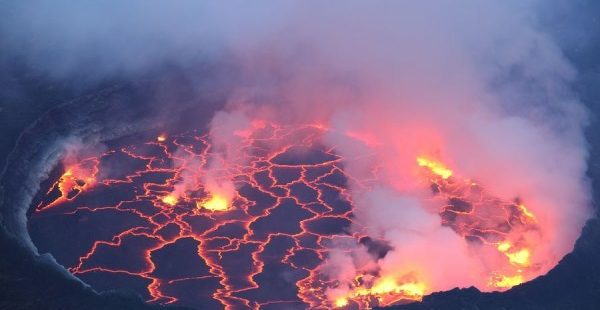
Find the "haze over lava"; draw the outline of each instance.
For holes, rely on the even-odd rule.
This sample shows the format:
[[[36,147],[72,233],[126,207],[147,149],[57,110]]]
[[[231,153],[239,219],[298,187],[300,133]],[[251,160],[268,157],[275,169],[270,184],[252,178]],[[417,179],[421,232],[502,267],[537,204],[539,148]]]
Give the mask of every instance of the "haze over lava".
[[[162,303],[178,303],[190,292],[173,286],[190,279],[202,281],[200,301],[188,301],[196,307],[212,298],[215,306],[236,309],[293,305],[302,308],[367,308],[418,300],[432,292],[472,286],[484,291],[504,290],[547,273],[571,249],[586,220],[591,216],[589,186],[585,173],[587,151],[583,133],[588,114],[569,87],[576,74],[552,38],[541,27],[538,12],[541,1],[510,1],[495,3],[442,1],[435,4],[388,2],[373,3],[333,2],[318,8],[305,2],[273,2],[268,9],[241,4],[180,4],[165,12],[158,4],[144,4],[145,16],[116,15],[119,32],[101,22],[103,8],[78,7],[59,21],[48,17],[61,6],[16,9],[16,16],[40,16],[22,31],[41,32],[44,27],[67,36],[72,44],[66,52],[52,44],[55,37],[32,43],[28,58],[35,63],[41,58],[38,52],[58,49],[57,62],[39,64],[51,74],[69,75],[89,59],[111,60],[90,65],[88,71],[105,76],[142,74],[152,64],[165,61],[182,68],[199,63],[227,63],[235,73],[229,81],[218,80],[211,86],[231,89],[209,124],[198,123],[196,132],[163,132],[155,127],[147,131],[160,134],[155,140],[132,143],[109,141],[92,145],[64,142],[63,168],[50,183],[32,218],[32,225],[42,225],[44,217],[109,212],[131,216],[134,224],[94,242],[82,253],[63,255],[71,272],[85,279],[89,272],[126,274],[146,281],[147,300]],[[161,275],[154,255],[180,242],[192,242],[199,265],[177,275]],[[133,242],[138,261],[133,265],[114,266],[95,256],[104,248],[120,248],[128,240]],[[269,263],[286,271],[272,277],[286,277],[292,294],[261,292],[261,283],[268,283]],[[102,196],[111,198],[94,206],[88,195],[114,190],[120,193]],[[162,118],[172,120],[183,116],[169,110],[170,102],[161,102]],[[117,169],[109,165],[111,156],[121,156],[132,163]],[[70,24],[78,18],[93,32],[81,33]],[[163,45],[151,48],[140,58],[150,39],[161,38]],[[133,38],[139,41],[121,50],[118,45]],[[205,113],[203,102],[197,102],[197,113]],[[127,13],[142,9],[131,3]],[[202,72],[188,72],[191,81]],[[239,261],[226,261],[231,254]]]

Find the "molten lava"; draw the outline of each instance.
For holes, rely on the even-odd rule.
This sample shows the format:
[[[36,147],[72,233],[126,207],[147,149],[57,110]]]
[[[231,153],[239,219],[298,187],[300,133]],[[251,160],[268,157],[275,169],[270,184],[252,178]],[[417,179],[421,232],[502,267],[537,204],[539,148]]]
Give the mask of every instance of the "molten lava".
[[[338,308],[342,308],[348,306],[351,301],[360,308],[370,308],[375,305],[382,306],[388,306],[393,304],[420,301],[424,295],[430,292],[426,284],[413,278],[399,279],[389,276],[378,278],[368,275],[363,276],[359,276],[355,279],[354,286],[351,291],[346,293],[342,296],[335,297],[333,305]]]
[[[50,197],[54,196],[58,196],[48,203],[40,202],[37,207],[38,210],[47,209],[75,198],[82,192],[92,187],[96,181],[96,176],[98,173],[98,167],[99,161],[95,158],[88,158],[75,165],[70,165],[66,167],[65,171],[57,181],[55,181],[46,194]]]
[[[162,198],[162,202],[169,205],[173,206],[177,204],[178,200],[178,199],[175,195],[171,195],[171,194]]]
[[[197,202],[197,205],[208,210],[215,211],[225,211],[229,209],[230,203],[227,199],[219,195],[213,195],[211,198],[206,201],[202,203]]]
[[[380,278],[370,289],[359,288],[351,297],[353,298],[367,296],[375,297],[378,301],[379,305],[383,306],[390,305],[402,300],[421,300],[427,291],[425,284],[418,282],[409,282],[398,284],[396,280],[392,278]]]
[[[505,263],[503,271],[494,271],[489,277],[488,285],[500,289],[510,288],[534,277],[537,268],[531,264],[532,248],[535,246],[526,244],[526,240],[517,235],[519,242],[513,243],[508,239],[514,231],[518,232],[527,231],[535,233],[539,233],[535,215],[531,212],[517,199],[513,202],[501,200],[486,193],[484,189],[472,180],[455,177],[441,162],[425,160],[420,157],[416,161],[421,166],[429,169],[434,195],[447,201],[448,204],[440,214],[444,223],[462,236],[495,247],[497,251],[505,256]],[[506,218],[505,222],[488,221],[493,217]]]
[[[417,162],[419,166],[428,168],[431,172],[440,177],[443,179],[445,179],[449,178],[453,174],[452,170],[448,169],[445,165],[440,162],[426,158],[427,157],[417,157]]]
[[[332,239],[357,240],[368,235],[359,232],[348,235],[353,219],[354,205],[346,187],[351,176],[344,171],[343,160],[333,149],[324,149],[320,141],[328,129],[320,125],[282,126],[255,120],[250,128],[235,133],[244,143],[239,149],[243,158],[235,163],[224,163],[220,172],[235,185],[233,196],[212,192],[201,182],[192,182],[182,191],[176,189],[184,176],[201,171],[212,153],[210,135],[191,133],[158,137],[153,141],[137,145],[125,145],[68,167],[40,202],[30,222],[34,228],[69,221],[72,229],[99,229],[100,234],[90,234],[88,239],[66,245],[58,240],[39,245],[56,255],[59,262],[70,267],[70,271],[94,286],[114,289],[119,281],[128,283],[150,302],[232,309],[277,309],[302,305],[307,308],[370,308],[374,306],[416,301],[432,291],[431,285],[414,270],[400,270],[397,276],[366,271],[357,275],[351,287],[344,288],[324,274],[320,267],[330,254]],[[416,160],[419,182],[431,190],[430,200],[439,207],[439,221],[474,247],[484,247],[493,252],[497,263],[491,273],[479,275],[490,289],[506,289],[537,276],[536,247],[521,235],[538,233],[537,219],[520,199],[501,199],[487,192],[484,187],[452,170],[440,160],[430,156],[418,156]],[[111,226],[84,224],[96,219],[111,218]],[[128,169],[110,169],[110,163],[129,162]],[[335,298],[327,295],[329,289],[340,289]],[[63,255],[54,250],[70,247]],[[189,162],[201,165],[190,169]]]
[[[339,308],[340,307],[344,307],[348,305],[349,303],[347,298],[345,297],[341,297],[336,300],[334,305]]]

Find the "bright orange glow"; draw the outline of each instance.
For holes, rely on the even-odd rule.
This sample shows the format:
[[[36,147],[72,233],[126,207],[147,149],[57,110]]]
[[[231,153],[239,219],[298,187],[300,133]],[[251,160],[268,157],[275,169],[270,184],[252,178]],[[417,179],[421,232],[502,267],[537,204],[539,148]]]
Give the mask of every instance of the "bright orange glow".
[[[378,295],[399,291],[400,289],[395,280],[391,278],[384,278],[377,283],[371,288],[370,293]]]
[[[530,258],[531,254],[529,249],[525,248],[518,250],[508,251],[513,247],[509,241],[503,241],[497,245],[497,249],[508,257],[510,263],[517,266],[528,267],[530,264]]]
[[[505,252],[509,250],[512,245],[507,241],[501,241],[496,248],[501,252]]]
[[[349,299],[341,297],[343,298],[338,298],[335,302],[335,307],[344,307],[348,305],[348,300]]]
[[[516,252],[510,253],[506,253],[507,257],[508,257],[510,262],[515,265],[523,266],[525,267],[530,265],[530,253],[528,249],[523,249]]]
[[[58,181],[55,182],[48,192],[49,193],[52,191],[57,189],[60,193],[59,197],[45,205],[38,205],[38,210],[43,210],[64,202],[73,199],[84,191],[95,185],[96,181],[96,176],[98,172],[98,161],[94,158],[84,160],[78,164],[68,166]]]
[[[456,232],[463,236],[475,237],[489,244],[495,245],[497,251],[503,254],[507,258],[502,273],[493,272],[488,284],[492,287],[498,289],[507,289],[522,283],[531,278],[531,274],[535,272],[531,261],[534,251],[535,244],[528,243],[525,238],[513,243],[509,238],[499,242],[494,242],[481,235],[478,231],[486,231],[484,227],[476,227],[480,225],[476,219],[480,216],[488,217],[497,212],[498,216],[502,216],[503,211],[511,215],[511,221],[510,226],[524,226],[531,230],[538,230],[535,214],[527,209],[523,203],[506,201],[501,203],[497,198],[488,195],[482,186],[471,180],[447,179],[454,174],[446,165],[438,161],[418,156],[417,161],[419,166],[428,168],[434,176],[430,179],[437,191],[448,198],[444,203],[448,204],[444,209],[445,213],[454,217],[461,216],[463,221],[460,226],[452,227]],[[510,233],[501,233],[490,229],[486,230],[496,235],[508,237]],[[451,227],[453,222],[448,222]],[[482,213],[478,213],[480,209]]]
[[[217,195],[213,195],[210,199],[202,203],[198,202],[197,201],[197,206],[202,207],[208,210],[215,211],[225,211],[229,209],[229,205],[230,205],[229,201],[225,198],[221,196]]]
[[[176,196],[172,195],[168,195],[164,197],[163,196],[162,202],[169,205],[173,206],[177,204],[178,200]]]
[[[502,275],[493,277],[494,278],[490,281],[490,285],[491,285],[498,288],[510,288],[517,285],[521,284],[524,280],[522,275],[518,274],[519,275],[511,276],[506,276]]]
[[[498,251],[502,252],[506,252],[512,246],[510,242],[506,241],[502,241],[504,242],[499,243],[497,247]]]
[[[166,141],[166,135],[162,134],[158,136],[157,139],[158,142],[162,142]]]
[[[411,296],[417,297],[420,299],[426,292],[426,286],[422,283],[406,283],[399,286],[400,291],[401,291]]]
[[[525,219],[534,223],[536,222],[536,218],[533,213],[532,213],[526,208],[524,204],[519,204],[518,206],[522,214]]]
[[[423,157],[417,157],[417,162],[419,166],[428,168],[431,172],[445,179],[449,178],[453,173],[453,171],[447,168],[445,165],[438,161],[433,160]]]
[[[424,283],[412,281],[399,284],[394,278],[390,277],[379,278],[371,287],[360,286],[355,288],[348,296],[339,298],[335,300],[336,307],[339,307],[337,302],[345,301],[347,305],[349,299],[365,302],[372,298],[374,298],[378,300],[380,306],[387,306],[403,300],[414,301],[420,301],[427,292],[427,287]]]

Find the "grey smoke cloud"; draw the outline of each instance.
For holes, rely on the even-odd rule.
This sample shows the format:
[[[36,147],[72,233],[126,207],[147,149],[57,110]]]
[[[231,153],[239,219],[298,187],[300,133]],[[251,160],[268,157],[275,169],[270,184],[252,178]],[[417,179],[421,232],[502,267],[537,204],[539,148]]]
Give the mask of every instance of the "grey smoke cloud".
[[[9,1],[2,4],[3,17],[1,24],[5,59],[15,56],[21,57],[27,63],[57,77],[63,77],[86,71],[91,79],[120,74],[129,75],[147,70],[162,63],[187,64],[193,61],[210,59],[219,56],[225,47],[232,46],[244,47],[252,45],[269,34],[271,27],[286,15],[288,5],[273,3],[268,6],[251,6],[241,1],[233,1],[226,4],[207,2],[185,1],[174,3],[135,1],[76,2],[64,1],[36,1],[28,3]]]

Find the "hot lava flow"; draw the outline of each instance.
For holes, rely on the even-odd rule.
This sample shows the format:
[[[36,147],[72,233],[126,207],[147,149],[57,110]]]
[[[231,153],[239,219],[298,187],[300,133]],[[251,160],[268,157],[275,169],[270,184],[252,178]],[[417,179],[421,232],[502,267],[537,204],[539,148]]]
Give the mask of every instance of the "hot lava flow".
[[[344,159],[331,148],[324,147],[319,140],[328,129],[318,125],[284,126],[271,124],[258,127],[242,136],[243,144],[240,148],[243,160],[224,164],[220,173],[236,186],[233,196],[209,190],[202,181],[208,158],[214,154],[210,134],[195,132],[159,136],[141,145],[115,140],[110,150],[71,166],[59,167],[62,175],[51,178],[39,197],[29,224],[32,237],[40,249],[51,253],[74,274],[97,289],[128,289],[137,292],[151,302],[215,309],[222,308],[232,309],[337,308],[353,309],[415,301],[432,292],[428,282],[407,270],[403,277],[367,272],[356,275],[352,287],[333,300],[325,292],[336,288],[337,283],[321,272],[321,266],[333,250],[333,239],[368,240],[369,236],[352,230],[354,204],[346,185],[352,177],[344,171]],[[536,248],[522,235],[539,233],[536,217],[519,198],[502,199],[488,193],[482,185],[460,175],[433,157],[421,156],[414,160],[421,183],[428,188],[432,205],[443,206],[437,211],[442,224],[466,240],[471,246],[493,251],[497,268],[483,278],[490,291],[506,289],[539,275],[532,258],[536,256]],[[190,175],[194,181],[182,191],[176,188]],[[49,233],[51,227],[60,227],[60,233]]]

